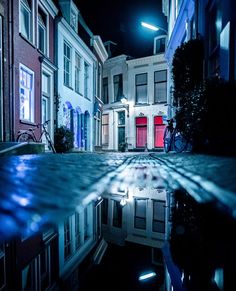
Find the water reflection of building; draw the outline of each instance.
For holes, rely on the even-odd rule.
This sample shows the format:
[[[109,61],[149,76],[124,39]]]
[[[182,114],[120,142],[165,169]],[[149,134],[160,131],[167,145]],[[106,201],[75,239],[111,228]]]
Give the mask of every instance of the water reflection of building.
[[[33,235],[29,233],[5,243],[1,241],[0,248],[0,290],[32,290],[36,291],[45,290],[77,290],[80,278],[91,264],[97,263],[101,258],[106,248],[106,244],[101,238],[101,223],[100,219],[101,207],[100,200],[90,202],[86,207],[80,207],[76,213],[73,213],[65,218],[64,222],[44,232],[39,232]],[[32,222],[28,227],[33,227]]]

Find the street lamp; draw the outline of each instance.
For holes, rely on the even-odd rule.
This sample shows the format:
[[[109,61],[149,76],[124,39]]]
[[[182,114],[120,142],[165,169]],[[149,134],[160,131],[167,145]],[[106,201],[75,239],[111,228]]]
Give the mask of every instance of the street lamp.
[[[147,23],[145,22],[141,22],[141,25],[144,27],[154,31],[162,30],[163,31],[167,34],[168,33],[167,30],[159,26],[155,25],[156,26]]]
[[[127,103],[128,101],[126,96],[125,98],[124,94],[121,99],[121,102],[123,105],[127,110],[127,116],[129,119],[129,104]]]

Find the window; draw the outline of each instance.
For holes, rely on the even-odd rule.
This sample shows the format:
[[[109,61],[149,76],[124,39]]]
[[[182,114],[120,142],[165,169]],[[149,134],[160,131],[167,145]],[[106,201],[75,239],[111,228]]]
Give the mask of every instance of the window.
[[[146,199],[137,199],[136,197],[135,202],[135,212],[134,223],[134,227],[140,229],[146,229]]]
[[[23,65],[20,65],[20,119],[25,120],[32,122],[34,121],[33,115],[34,113],[34,73]]]
[[[39,256],[40,264],[40,280],[41,290],[47,290],[47,289],[50,285],[50,246],[47,246]]]
[[[92,225],[93,217],[92,208],[92,204],[90,203],[84,210],[84,241],[88,240],[92,235]]]
[[[119,111],[118,114],[118,149],[122,151],[123,143],[125,143],[125,111]]]
[[[80,225],[80,214],[76,212],[75,215],[75,246],[76,250],[80,247],[81,243],[80,227],[79,229]]]
[[[89,74],[89,65],[86,63],[84,63],[84,97],[88,98],[89,97],[88,94],[88,90]]]
[[[25,267],[22,272],[22,291],[25,291],[36,290],[37,286],[36,273],[36,260],[33,260],[30,264]]]
[[[109,115],[107,114],[103,115],[102,116],[102,145],[108,145],[109,139]]]
[[[106,78],[103,78],[103,92],[102,94],[103,98],[102,100],[104,104],[108,104],[109,103],[108,94],[108,77],[104,77]]]
[[[113,76],[114,88],[114,101],[116,102],[121,100],[123,93],[123,85],[122,74],[117,75]]]
[[[81,75],[81,58],[78,53],[75,53],[75,91],[78,93],[82,92],[81,91],[80,81]]]
[[[20,33],[26,38],[30,41],[32,41],[32,26],[33,28],[32,21],[32,2],[29,0],[20,0]]]
[[[77,16],[76,12],[72,9],[71,8],[71,12],[70,23],[71,27],[77,32]]]
[[[4,281],[6,280],[5,273],[5,251],[4,244],[2,243],[0,243],[0,289],[1,291],[4,287],[6,282]]]
[[[43,9],[38,8],[38,48],[42,53],[46,54],[47,50],[47,15],[41,10]]]
[[[96,146],[100,146],[101,144],[101,112],[102,111],[98,110],[95,115],[94,117],[95,125],[94,138],[95,144]]]
[[[108,200],[107,198],[103,198],[102,207],[102,224],[107,224],[108,222]]]
[[[147,73],[142,73],[144,74],[139,74],[135,76],[136,92],[136,104],[146,104],[147,102]]]
[[[166,38],[162,38],[164,37],[160,38],[155,38],[155,49],[154,53],[157,54],[164,53],[165,51],[165,46]]]
[[[116,227],[121,228],[122,226],[122,207],[119,201],[113,201],[113,226]]]
[[[66,260],[72,253],[72,241],[71,224],[71,217],[69,217],[65,220],[64,225],[64,259]]]
[[[156,232],[165,233],[165,201],[160,201],[154,200],[153,203],[153,221],[152,228],[153,232]]]
[[[64,85],[68,86],[69,88],[71,85],[71,48],[65,41],[64,44]]]
[[[154,72],[154,102],[157,103],[166,102],[167,100],[167,70],[160,70],[162,71],[158,71]]]
[[[50,99],[50,76],[43,72],[42,77],[42,123],[49,119],[49,115]]]

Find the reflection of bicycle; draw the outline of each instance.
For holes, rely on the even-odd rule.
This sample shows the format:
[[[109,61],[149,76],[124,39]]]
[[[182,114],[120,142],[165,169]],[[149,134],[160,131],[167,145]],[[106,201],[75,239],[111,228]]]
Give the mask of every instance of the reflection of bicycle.
[[[168,120],[168,124],[165,129],[164,136],[164,149],[167,154],[170,151],[174,151],[178,153],[192,149],[191,148],[190,143],[188,142],[174,125],[173,119]]]
[[[27,130],[22,130],[18,131],[17,140],[17,142],[42,142],[42,138],[43,136],[44,135],[47,141],[49,149],[53,151],[53,153],[56,153],[55,147],[54,146],[50,135],[47,129],[47,126],[50,120],[46,120],[43,124],[40,123],[36,125],[37,128],[42,127],[42,130],[40,136],[38,140],[37,139],[34,132],[35,130],[35,128],[30,128]]]

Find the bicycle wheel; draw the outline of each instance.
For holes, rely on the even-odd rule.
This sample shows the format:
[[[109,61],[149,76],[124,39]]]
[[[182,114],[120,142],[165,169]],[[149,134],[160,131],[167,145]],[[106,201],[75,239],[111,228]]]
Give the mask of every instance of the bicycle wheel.
[[[167,154],[170,150],[171,148],[171,134],[170,130],[166,127],[165,129],[163,141],[164,141],[164,150]]]
[[[178,153],[185,151],[187,149],[188,141],[184,138],[180,132],[176,131],[175,135],[174,136],[174,151]]]
[[[24,133],[19,134],[17,138],[17,142],[34,142],[34,140],[32,136],[26,132],[22,132]]]

